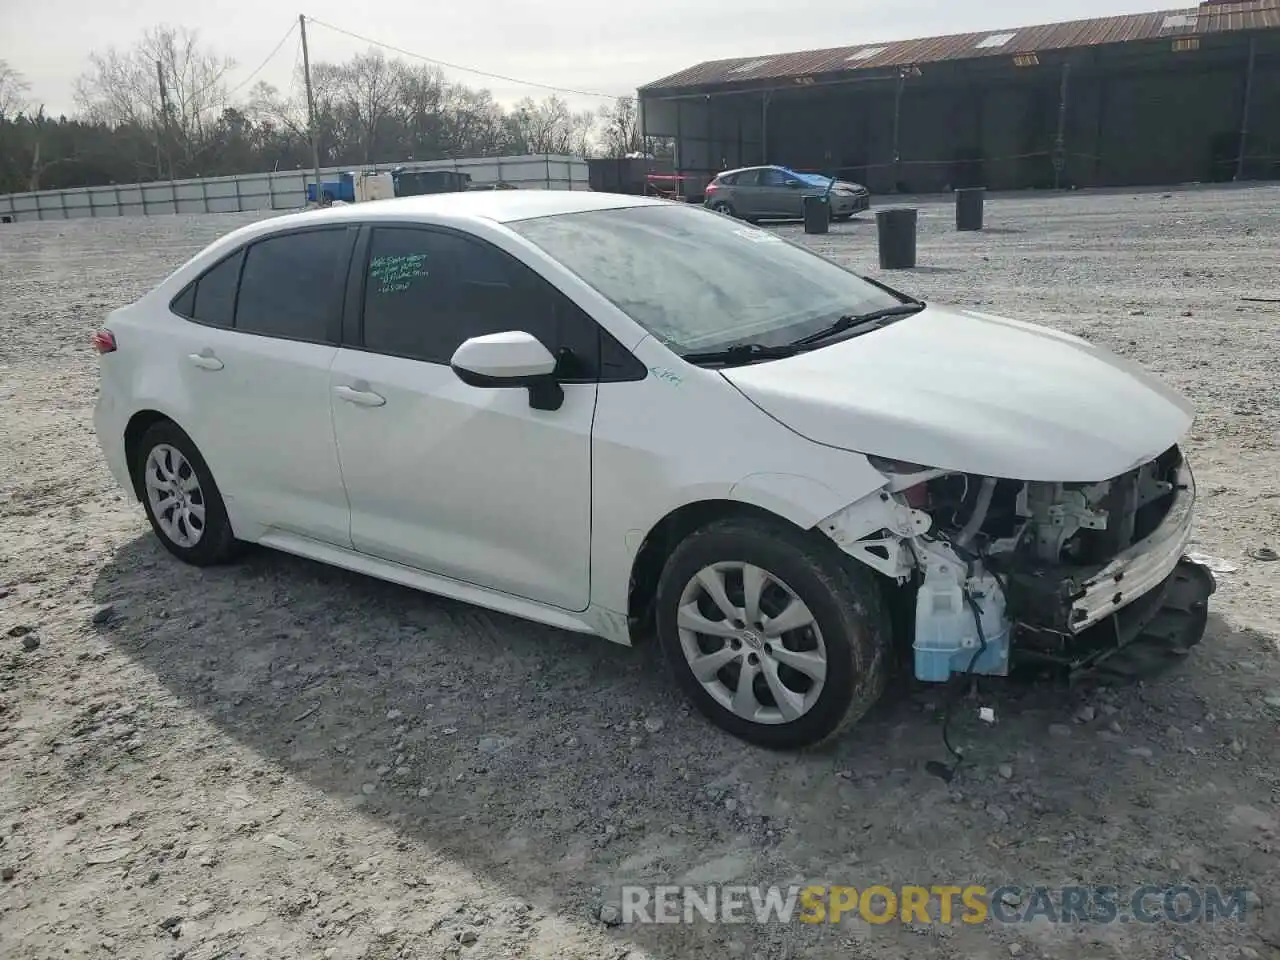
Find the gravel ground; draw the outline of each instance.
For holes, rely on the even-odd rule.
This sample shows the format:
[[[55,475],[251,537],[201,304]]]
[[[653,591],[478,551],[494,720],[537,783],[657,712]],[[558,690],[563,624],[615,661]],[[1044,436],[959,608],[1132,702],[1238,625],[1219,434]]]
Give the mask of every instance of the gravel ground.
[[[235,567],[199,572],[169,559],[110,481],[91,432],[96,366],[86,340],[108,309],[127,302],[212,238],[252,218],[238,215],[0,226],[0,957],[293,958],[298,957],[950,957],[1280,958],[1280,564],[1253,557],[1262,546],[1280,550],[1280,396],[1274,363],[1280,306],[1242,299],[1280,296],[1280,188],[1261,188],[989,198],[985,233],[955,234],[946,204],[921,201],[920,268],[888,279],[913,293],[1048,323],[1103,343],[1158,372],[1194,397],[1199,413],[1188,447],[1202,491],[1195,549],[1226,561],[1206,641],[1180,669],[1144,686],[1110,692],[990,682],[957,713],[952,736],[969,747],[967,764],[950,785],[926,773],[925,762],[943,758],[939,691],[904,685],[843,741],[820,753],[776,756],[743,746],[690,715],[669,687],[651,648],[622,649],[264,551]],[[889,883],[1248,885],[1254,892],[1245,921],[1219,924],[840,925],[607,926],[598,918],[622,882]],[[874,223],[863,217],[814,242],[865,270],[874,268]],[[995,726],[978,723],[976,704],[995,706]]]

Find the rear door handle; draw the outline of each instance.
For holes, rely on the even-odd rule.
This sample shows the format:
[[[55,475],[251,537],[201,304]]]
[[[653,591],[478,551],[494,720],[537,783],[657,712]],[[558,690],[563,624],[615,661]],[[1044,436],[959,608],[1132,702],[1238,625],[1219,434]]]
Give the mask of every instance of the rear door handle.
[[[368,385],[361,380],[355,387],[343,385],[335,386],[334,393],[342,400],[358,405],[370,407],[376,407],[384,405],[386,401],[384,397],[370,390],[366,389]]]
[[[200,352],[187,355],[190,363],[201,369],[213,371],[224,369],[224,363],[216,357],[211,349],[206,348]]]

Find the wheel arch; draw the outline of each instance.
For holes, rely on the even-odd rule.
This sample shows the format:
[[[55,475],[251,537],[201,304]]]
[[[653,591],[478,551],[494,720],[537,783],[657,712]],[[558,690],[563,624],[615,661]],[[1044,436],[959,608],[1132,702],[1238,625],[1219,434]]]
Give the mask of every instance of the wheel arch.
[[[125,427],[123,438],[126,460],[126,465],[136,498],[141,501],[144,495],[142,480],[137,468],[137,456],[142,438],[150,428],[158,423],[165,422],[172,423],[186,434],[181,424],[173,417],[156,409],[145,408],[134,413],[129,419]]]
[[[649,528],[633,556],[627,590],[627,613],[634,644],[638,640],[637,628],[646,629],[652,625],[652,607],[659,578],[667,559],[679,543],[695,531],[713,522],[733,518],[755,518],[767,523],[785,523],[830,548],[837,554],[854,562],[818,525],[849,505],[847,497],[808,477],[781,473],[759,473],[747,477],[734,484],[723,497],[709,496],[690,501],[672,509]]]
[[[754,518],[775,522],[786,519],[778,514],[753,504],[727,498],[701,500],[687,503],[672,510],[654,524],[644,537],[633,558],[628,591],[628,618],[633,626],[633,643],[635,625],[650,623],[658,581],[667,559],[678,544],[695,531],[717,521],[732,518]]]

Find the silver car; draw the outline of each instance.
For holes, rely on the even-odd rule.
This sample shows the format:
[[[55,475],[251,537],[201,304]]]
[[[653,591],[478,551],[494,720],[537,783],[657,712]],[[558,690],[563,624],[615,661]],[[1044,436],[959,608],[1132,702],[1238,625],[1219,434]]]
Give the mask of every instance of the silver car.
[[[799,219],[803,217],[804,198],[808,196],[827,196],[831,209],[831,218],[839,222],[870,208],[870,192],[862,185],[809,173],[801,173],[782,166],[759,166],[725,171],[716,176],[706,188],[704,205],[710,209],[747,220],[774,219]]]

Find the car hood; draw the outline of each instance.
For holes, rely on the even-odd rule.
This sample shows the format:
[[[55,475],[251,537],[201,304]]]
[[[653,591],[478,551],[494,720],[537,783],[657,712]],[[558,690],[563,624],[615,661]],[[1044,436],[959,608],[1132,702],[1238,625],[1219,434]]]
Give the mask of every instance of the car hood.
[[[798,179],[808,188],[819,188],[824,191],[828,189],[858,193],[867,189],[859,184],[839,179],[834,181],[834,186],[831,179],[819,174],[805,174],[792,171],[790,175]]]
[[[1136,365],[1079,338],[1036,325],[966,310],[931,306],[890,326],[788,358],[724,370],[723,375],[761,409],[799,434],[821,444],[937,468],[1025,481],[1083,482],[1110,479],[1162,453],[1185,434],[1194,416],[1190,402]]]

